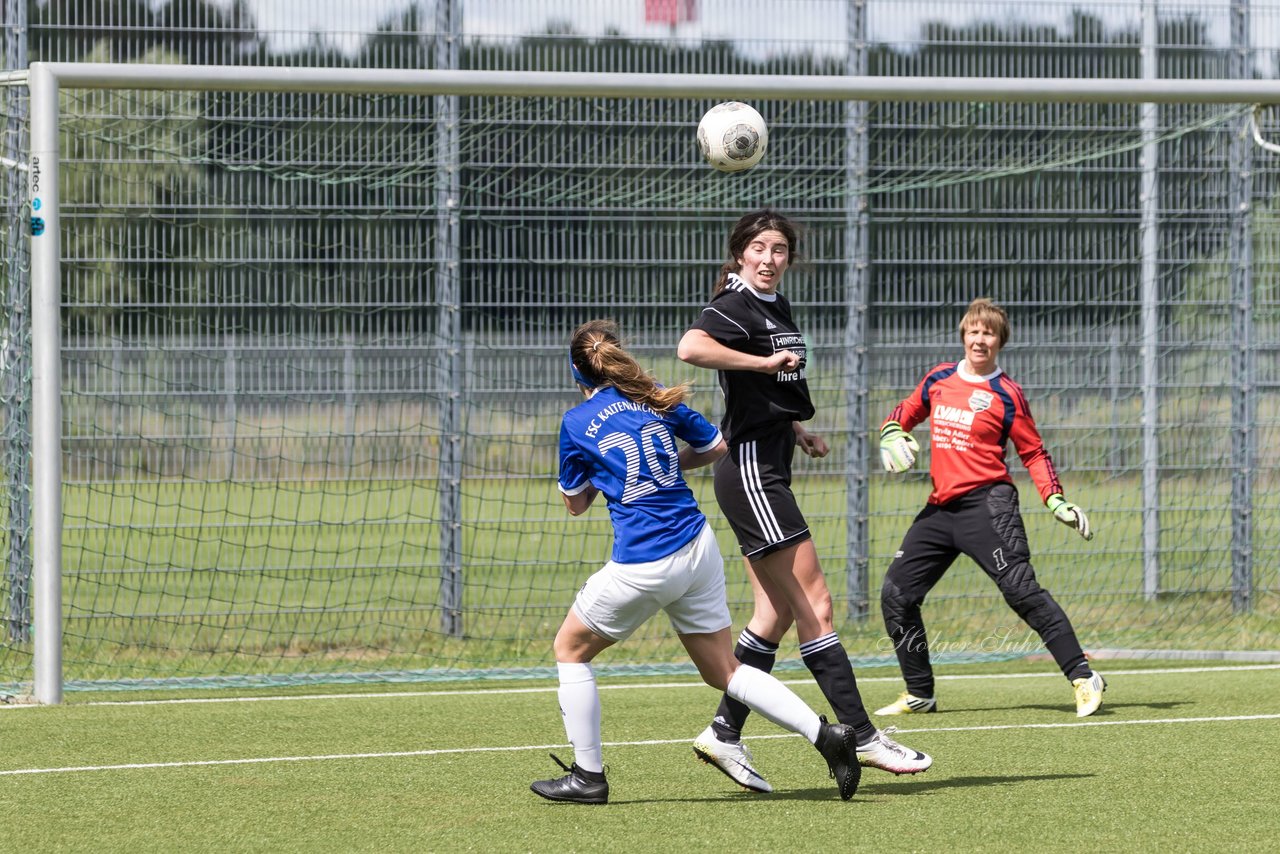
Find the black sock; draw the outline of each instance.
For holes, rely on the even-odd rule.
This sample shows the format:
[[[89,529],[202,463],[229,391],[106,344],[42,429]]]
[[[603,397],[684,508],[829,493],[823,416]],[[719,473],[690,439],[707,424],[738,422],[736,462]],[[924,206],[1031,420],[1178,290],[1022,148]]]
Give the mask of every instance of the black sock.
[[[850,661],[836,633],[832,632],[827,635],[802,644],[800,648],[803,660],[814,677],[840,723],[847,724],[854,729],[859,744],[864,744],[876,734],[877,729],[871,722],[862,702]]]
[[[744,628],[735,647],[735,657],[742,663],[768,673],[775,666],[778,644],[759,637],[748,629]],[[724,694],[711,725],[718,739],[727,743],[736,743],[740,741],[742,730],[750,711],[750,707]]]
[[[575,763],[573,767],[573,772],[584,781],[596,783],[602,782],[606,779],[604,771],[595,772],[586,770],[582,768]]]
[[[1092,672],[1084,652],[1073,631],[1069,630],[1045,643],[1046,647],[1068,680],[1072,681],[1078,678],[1088,677]]]

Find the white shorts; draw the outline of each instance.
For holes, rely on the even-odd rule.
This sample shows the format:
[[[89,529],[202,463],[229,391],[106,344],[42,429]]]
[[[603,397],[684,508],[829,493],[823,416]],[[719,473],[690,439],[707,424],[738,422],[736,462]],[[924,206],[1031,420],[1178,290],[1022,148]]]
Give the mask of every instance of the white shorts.
[[[626,564],[611,561],[587,580],[575,599],[573,610],[583,624],[597,634],[615,641],[623,641],[660,610],[665,610],[676,632],[682,634],[711,633],[730,627],[731,619],[727,604],[723,559],[709,522],[692,541],[670,555],[653,562]]]

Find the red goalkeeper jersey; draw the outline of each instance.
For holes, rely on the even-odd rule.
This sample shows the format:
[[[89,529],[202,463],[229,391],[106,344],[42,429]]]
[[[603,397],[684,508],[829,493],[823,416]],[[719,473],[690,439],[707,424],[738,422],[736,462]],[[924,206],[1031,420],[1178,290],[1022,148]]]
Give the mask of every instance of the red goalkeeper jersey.
[[[984,378],[960,370],[960,363],[944,363],[930,370],[911,395],[896,406],[887,421],[898,421],[907,432],[929,417],[930,421],[932,493],[927,502],[941,505],[976,488],[996,482],[1013,482],[1005,460],[1006,445],[1010,440],[1037,487],[1042,500],[1062,490],[1053,462],[1041,439],[1021,387],[999,369]]]

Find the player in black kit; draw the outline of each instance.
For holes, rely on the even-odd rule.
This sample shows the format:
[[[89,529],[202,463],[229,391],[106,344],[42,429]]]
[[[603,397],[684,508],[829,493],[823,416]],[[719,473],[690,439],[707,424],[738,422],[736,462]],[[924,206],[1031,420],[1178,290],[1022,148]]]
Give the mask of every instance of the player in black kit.
[[[802,425],[815,414],[805,377],[806,343],[778,286],[795,255],[798,230],[788,218],[768,208],[742,216],[729,235],[728,252],[711,300],[679,342],[678,358],[695,366],[717,370],[727,409],[721,427],[730,451],[715,465],[714,484],[717,500],[738,539],[754,595],[754,612],[734,651],[740,661],[767,672],[773,668],[781,636],[795,622],[803,661],[814,676],[840,722],[856,730],[859,763],[901,774],[927,770],[931,757],[901,745],[871,723],[860,696],[849,659],[834,628],[832,601],[806,521],[791,490],[791,462],[796,446],[811,457],[823,457],[830,451],[825,441]],[[772,791],[740,738],[749,708],[725,695],[711,725],[694,741],[695,753],[747,789],[760,792]]]

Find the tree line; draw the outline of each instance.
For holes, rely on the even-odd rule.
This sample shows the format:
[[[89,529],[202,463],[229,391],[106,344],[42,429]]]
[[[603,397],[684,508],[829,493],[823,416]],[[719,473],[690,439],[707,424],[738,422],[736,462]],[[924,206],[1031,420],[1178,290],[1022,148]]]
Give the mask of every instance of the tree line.
[[[382,97],[364,124],[348,120],[352,106],[335,95],[207,93],[165,99],[119,95],[82,116],[71,116],[63,204],[86,213],[68,243],[64,285],[72,331],[286,331],[308,323],[321,332],[365,328],[430,328],[436,308],[436,105],[430,98]],[[688,177],[669,169],[654,198],[635,202],[632,210],[608,211],[609,201],[560,191],[600,164],[522,163],[503,152],[560,153],[581,147],[582,121],[538,122],[532,117],[557,114],[551,100],[529,101],[505,124],[493,99],[462,98],[459,115],[478,129],[461,148],[460,288],[465,324],[512,328],[555,320],[547,303],[548,260],[563,262],[557,271],[564,304],[601,299],[600,268],[628,255],[628,244],[657,236],[673,246],[719,247],[724,227],[689,210],[667,210],[682,198],[670,185]],[[918,191],[870,194],[872,252],[880,288],[909,278],[917,291],[942,301],[975,285],[968,271],[940,262],[932,273],[894,247],[923,246],[954,255],[977,249],[986,259],[978,278],[986,291],[1036,297],[1046,282],[1070,277],[1081,262],[1098,262],[1078,310],[1096,309],[1100,300],[1133,301],[1136,287],[1136,205],[1118,206],[1111,198],[1137,198],[1136,153],[1092,165],[975,183],[936,181]],[[317,34],[304,47],[274,48],[245,2],[34,0],[28,4],[30,59],[415,68],[436,67],[435,42],[418,3],[389,16],[353,51],[343,52]],[[871,75],[979,76],[992,74],[995,55],[1000,76],[1134,77],[1140,73],[1140,34],[1078,11],[1066,28],[1005,21],[922,22],[918,46],[871,45],[866,64]],[[815,52],[756,57],[729,40],[669,44],[612,33],[592,38],[554,20],[541,31],[508,42],[465,41],[457,64],[464,69],[690,71],[754,74],[842,74],[846,58]],[[1161,19],[1161,76],[1190,79],[1221,76],[1229,47],[1210,43],[1208,23],[1188,14]],[[879,104],[873,111],[870,164],[895,162],[887,148],[915,145],[955,115],[941,104]],[[1024,126],[1024,139],[1087,146],[1097,128],[1137,127],[1135,106],[1096,105],[1075,129],[1063,131],[1042,104],[1005,109],[1002,120]],[[1187,198],[1211,191],[1219,153],[1207,133],[1165,148],[1164,192]],[[645,145],[654,151],[688,147],[688,128],[664,115],[669,103],[638,100],[617,113],[619,146],[634,127],[648,128]],[[706,271],[675,258],[651,275],[634,311],[705,297]],[[827,152],[824,169],[842,169],[826,137],[840,120],[839,104],[792,104],[787,112],[789,145]],[[423,155],[397,176],[394,164],[364,163],[345,176],[316,165],[289,166],[282,154],[336,160],[380,151],[373,134],[400,133],[395,149]],[[842,258],[845,197],[838,190],[796,202],[815,215],[826,258]],[[1222,238],[1190,215],[1163,223],[1165,245],[1193,244],[1202,258],[1222,251]],[[1049,235],[1055,243],[1040,269],[1028,272],[1024,246],[1000,237],[1012,228]],[[783,175],[758,198],[802,198],[811,175]],[[1009,218],[1047,203],[1077,212],[1068,223],[1055,216]],[[289,116],[329,115],[332,120],[301,131]],[[911,176],[872,174],[872,185],[902,186]],[[574,246],[580,258],[547,259],[548,247]],[[119,149],[112,140],[140,139],[152,133],[139,152]],[[388,257],[387,246],[416,247],[416,256]],[[479,129],[479,116],[492,113],[500,120]],[[201,116],[199,133],[187,133],[192,114]]]

